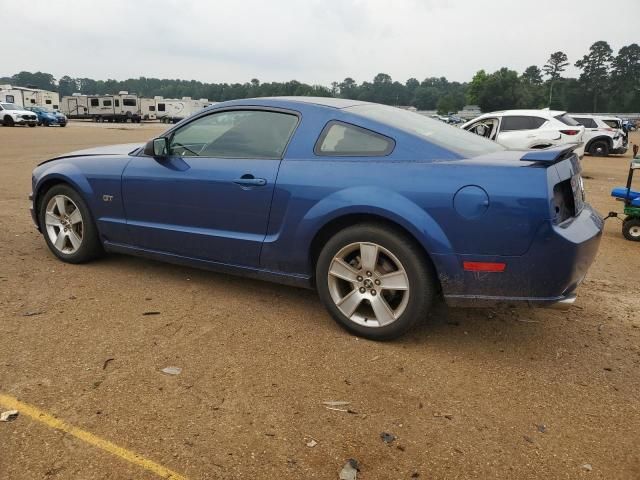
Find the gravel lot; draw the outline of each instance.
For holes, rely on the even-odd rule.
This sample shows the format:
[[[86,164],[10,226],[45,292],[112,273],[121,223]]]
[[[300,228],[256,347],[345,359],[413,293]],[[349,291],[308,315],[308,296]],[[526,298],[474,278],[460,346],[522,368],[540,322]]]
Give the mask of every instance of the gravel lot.
[[[355,338],[342,331],[327,315],[313,292],[117,255],[79,267],[56,261],[33,226],[27,209],[31,169],[42,160],[63,152],[97,145],[143,141],[163,131],[160,126],[72,123],[66,128],[0,128],[0,394],[11,396],[192,479],[335,479],[348,457],[359,460],[359,479],[465,479],[469,478],[640,479],[640,288],[637,283],[640,264],[640,245],[622,239],[619,220],[608,220],[600,251],[571,311],[527,310],[448,309],[440,305],[418,329],[394,343],[376,343]],[[22,414],[14,422],[0,423],[0,479],[125,479],[158,478],[153,473]],[[583,159],[587,197],[603,214],[620,207],[609,195],[611,187],[625,183],[630,156]],[[343,412],[325,408],[324,401],[349,401]],[[160,372],[165,366],[181,366],[182,374],[173,377]],[[397,437],[391,444],[381,441],[382,431]]]

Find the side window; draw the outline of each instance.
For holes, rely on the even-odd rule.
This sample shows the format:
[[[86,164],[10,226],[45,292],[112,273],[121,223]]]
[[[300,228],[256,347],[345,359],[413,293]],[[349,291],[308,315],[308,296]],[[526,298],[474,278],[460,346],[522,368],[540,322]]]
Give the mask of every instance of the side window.
[[[618,121],[614,120],[603,120],[603,122],[611,128],[617,129],[621,128],[621,127]]]
[[[96,98],[92,98],[90,101],[90,105],[93,107],[95,107],[99,106],[99,100]]]
[[[45,104],[52,104],[52,101],[50,99],[46,99],[48,100],[45,100]]]
[[[123,105],[126,106],[136,106],[136,100],[131,98],[126,98],[124,99],[123,100]]]
[[[119,99],[115,99],[114,102],[116,107],[119,107],[120,106],[120,102]]]
[[[30,98],[30,103],[33,104],[37,103],[36,102],[36,100],[32,98],[31,100]]]
[[[15,99],[14,95],[6,95],[5,100],[9,103],[14,103]]]
[[[148,107],[148,110],[152,112],[156,110],[156,107],[152,105]]]
[[[324,127],[314,148],[314,152],[318,155],[331,156],[384,156],[390,154],[395,146],[395,142],[390,138],[366,129],[349,124],[336,121],[331,121]]]
[[[286,113],[256,110],[234,110],[219,113],[215,113],[196,119],[178,130],[170,137],[170,153],[175,155],[232,158],[281,158],[298,121],[297,116]]]
[[[163,103],[159,103],[158,106],[158,111],[165,111],[165,104]]]
[[[109,99],[104,99],[103,102],[103,106],[112,106],[112,101]]]
[[[597,128],[597,125],[594,119],[590,118],[573,117],[577,122],[587,128]]]
[[[520,116],[503,116],[501,124],[501,131],[508,131],[531,130],[536,129],[543,125],[546,121],[545,119],[540,117]]]
[[[60,109],[59,108],[59,105],[53,105],[53,109],[56,110]]]

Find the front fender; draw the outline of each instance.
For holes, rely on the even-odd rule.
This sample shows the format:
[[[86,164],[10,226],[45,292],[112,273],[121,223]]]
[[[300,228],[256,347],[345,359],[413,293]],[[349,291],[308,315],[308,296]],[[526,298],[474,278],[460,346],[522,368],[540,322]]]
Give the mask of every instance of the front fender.
[[[35,171],[36,178],[36,182],[33,187],[33,208],[37,212],[37,206],[43,191],[43,187],[52,183],[64,182],[70,185],[81,195],[83,199],[91,208],[95,197],[94,190],[82,172],[77,166],[70,163],[55,164],[43,165],[43,171]]]

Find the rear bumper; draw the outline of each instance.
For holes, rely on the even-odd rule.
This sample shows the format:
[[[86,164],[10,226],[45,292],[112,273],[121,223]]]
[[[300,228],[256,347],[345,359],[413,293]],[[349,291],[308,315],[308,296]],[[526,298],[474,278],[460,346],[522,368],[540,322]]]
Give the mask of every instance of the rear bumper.
[[[627,152],[628,148],[625,146],[626,147],[621,147],[612,149],[610,153],[615,154],[624,154]]]
[[[604,223],[598,213],[587,204],[579,215],[570,221],[560,225],[545,221],[539,228],[527,253],[521,256],[436,255],[432,256],[441,281],[445,301],[452,306],[485,306],[499,304],[521,304],[533,306],[561,308],[568,307],[575,301],[575,291],[584,278],[597,253]],[[503,272],[471,272],[462,270],[463,261],[496,262],[505,263],[506,267]],[[455,272],[452,276],[443,272]]]

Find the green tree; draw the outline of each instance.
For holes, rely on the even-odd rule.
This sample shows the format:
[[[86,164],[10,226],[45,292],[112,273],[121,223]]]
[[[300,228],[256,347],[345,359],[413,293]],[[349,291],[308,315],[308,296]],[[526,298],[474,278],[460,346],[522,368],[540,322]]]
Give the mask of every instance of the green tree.
[[[548,106],[551,107],[552,102],[554,85],[561,77],[562,72],[564,72],[569,64],[567,55],[563,51],[558,51],[551,54],[545,65],[543,66],[542,71],[549,76],[549,99]]]
[[[590,48],[589,53],[575,63],[575,66],[582,70],[580,80],[589,92],[591,92],[593,101],[593,112],[598,112],[598,100],[600,95],[606,90],[608,85],[610,65],[613,59],[612,50],[608,43],[604,41],[597,41]]]
[[[622,47],[612,62],[611,79],[611,109],[618,111],[640,111],[640,46],[636,43]]]

